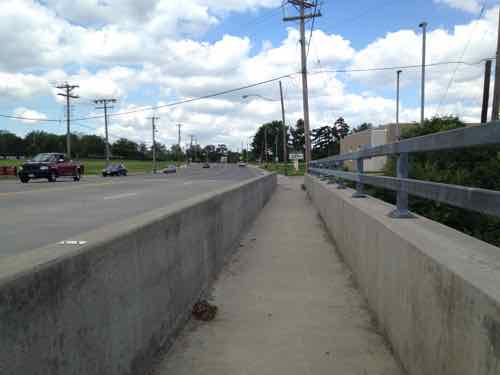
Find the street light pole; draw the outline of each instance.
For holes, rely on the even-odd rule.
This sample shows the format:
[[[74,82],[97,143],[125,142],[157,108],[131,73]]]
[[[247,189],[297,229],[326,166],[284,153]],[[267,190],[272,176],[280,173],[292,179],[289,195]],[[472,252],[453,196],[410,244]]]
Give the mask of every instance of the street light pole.
[[[398,70],[397,73],[397,82],[396,101],[396,138],[398,142],[400,140],[401,130],[400,132],[399,115],[400,95],[400,76],[402,72],[402,70]]]
[[[425,77],[426,55],[426,36],[428,23],[426,22],[422,22],[422,23],[418,25],[423,29],[422,42],[422,65],[421,88],[421,126],[425,125],[424,124],[425,98]]]

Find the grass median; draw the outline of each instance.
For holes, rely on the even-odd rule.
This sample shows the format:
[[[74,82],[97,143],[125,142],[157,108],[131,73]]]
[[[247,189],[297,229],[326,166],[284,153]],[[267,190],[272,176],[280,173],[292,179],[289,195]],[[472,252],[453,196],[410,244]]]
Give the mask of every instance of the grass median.
[[[152,171],[152,160],[123,160],[124,163],[129,173],[148,173]],[[81,159],[80,162],[84,165],[85,171],[85,175],[96,175],[101,174],[102,169],[105,167],[106,161],[99,159]],[[6,160],[0,159],[0,166],[20,166],[25,160]],[[176,164],[175,162],[169,161],[158,161],[157,164],[157,170],[163,169],[172,164]],[[113,161],[110,163],[117,163],[120,161]]]

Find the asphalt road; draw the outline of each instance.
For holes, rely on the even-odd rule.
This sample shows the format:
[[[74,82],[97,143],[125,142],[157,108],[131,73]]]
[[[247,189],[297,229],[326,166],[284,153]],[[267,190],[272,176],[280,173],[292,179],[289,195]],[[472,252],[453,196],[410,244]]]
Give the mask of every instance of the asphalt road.
[[[69,239],[73,236],[105,225],[111,222],[128,218],[161,207],[230,185],[256,176],[261,172],[250,167],[242,168],[235,166],[216,165],[209,169],[203,169],[198,164],[179,169],[177,174],[163,175],[142,175],[106,178],[95,176],[84,177],[79,183],[68,179],[52,183],[40,180],[25,184],[12,180],[0,180],[0,258],[37,248],[49,244]]]

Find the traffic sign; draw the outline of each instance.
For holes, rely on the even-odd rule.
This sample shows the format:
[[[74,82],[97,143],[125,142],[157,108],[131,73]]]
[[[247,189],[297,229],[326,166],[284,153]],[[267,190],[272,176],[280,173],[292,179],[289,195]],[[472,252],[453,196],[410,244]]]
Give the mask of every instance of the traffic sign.
[[[301,153],[291,153],[289,156],[290,160],[303,160],[304,158],[303,154]]]

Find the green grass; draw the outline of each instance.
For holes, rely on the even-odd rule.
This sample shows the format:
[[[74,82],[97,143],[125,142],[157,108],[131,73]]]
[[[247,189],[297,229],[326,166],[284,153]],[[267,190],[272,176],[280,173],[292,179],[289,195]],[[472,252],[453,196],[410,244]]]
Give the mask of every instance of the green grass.
[[[268,164],[264,164],[258,165],[262,168],[266,170],[271,172],[275,172],[279,174],[285,175],[285,170],[287,171],[286,175],[291,176],[303,176],[305,172],[305,163],[300,163],[299,166],[299,170],[297,171],[296,172],[293,166],[293,163],[288,163],[286,166],[285,163],[266,163]]]
[[[124,163],[129,173],[144,173],[152,171],[152,160],[124,160]],[[84,165],[86,175],[93,175],[100,174],[105,165],[105,160],[91,159],[83,159],[79,161]],[[6,160],[0,159],[0,166],[19,166],[24,162],[21,160]],[[157,162],[157,168],[160,169],[166,168],[168,165],[175,164],[175,162],[164,161],[162,162]],[[113,161],[111,162],[115,163],[118,161]]]

